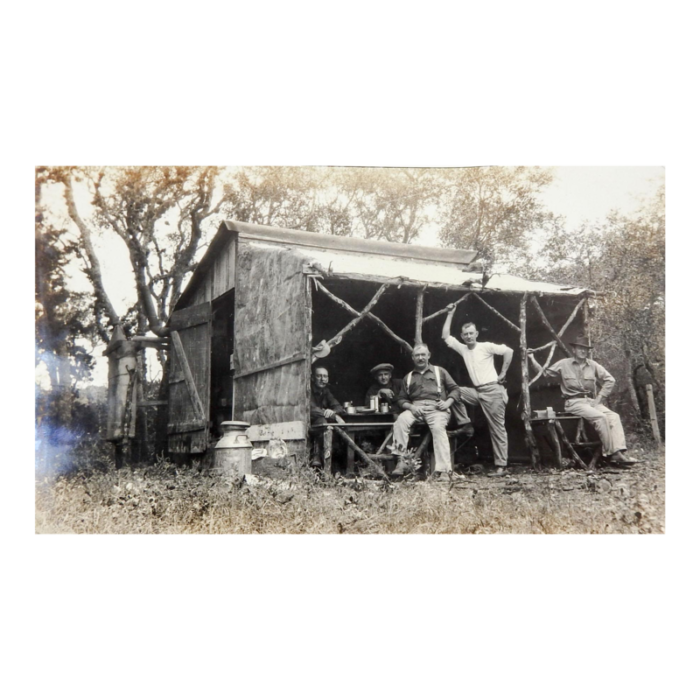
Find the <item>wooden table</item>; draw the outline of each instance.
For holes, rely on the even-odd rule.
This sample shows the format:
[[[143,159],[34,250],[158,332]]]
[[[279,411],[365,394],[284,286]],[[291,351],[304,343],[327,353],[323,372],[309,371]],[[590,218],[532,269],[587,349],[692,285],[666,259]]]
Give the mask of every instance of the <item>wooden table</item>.
[[[387,444],[393,429],[394,416],[390,413],[372,412],[374,413],[350,414],[343,414],[344,424],[328,423],[311,429],[316,431],[323,430],[323,465],[325,471],[330,472],[331,468],[331,457],[333,433],[337,434],[345,443],[347,448],[346,457],[346,475],[353,475],[355,471],[355,455],[358,454],[364,462],[376,469],[380,475],[384,475],[383,468],[378,462],[377,456]],[[381,446],[376,455],[367,455],[356,443],[352,436],[365,433],[377,433],[385,435]]]
[[[590,441],[586,439],[584,419],[575,415],[563,413],[556,413],[552,416],[539,418],[531,418],[532,426],[545,425],[549,436],[547,440],[551,447],[558,467],[563,468],[562,441],[578,466],[585,469],[595,469],[596,465],[602,454],[602,444],[598,441]],[[560,421],[578,421],[575,439],[573,443],[567,437]],[[579,447],[594,448],[590,463],[586,464],[575,449]]]

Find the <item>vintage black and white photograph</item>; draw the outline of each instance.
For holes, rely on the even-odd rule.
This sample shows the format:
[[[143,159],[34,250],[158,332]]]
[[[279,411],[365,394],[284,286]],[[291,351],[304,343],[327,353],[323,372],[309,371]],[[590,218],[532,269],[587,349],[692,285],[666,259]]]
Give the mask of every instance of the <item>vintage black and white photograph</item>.
[[[474,166],[455,168],[315,167],[40,166],[36,168],[36,532],[41,533],[265,533],[272,534],[663,533],[665,526],[665,180],[663,167],[550,167]]]

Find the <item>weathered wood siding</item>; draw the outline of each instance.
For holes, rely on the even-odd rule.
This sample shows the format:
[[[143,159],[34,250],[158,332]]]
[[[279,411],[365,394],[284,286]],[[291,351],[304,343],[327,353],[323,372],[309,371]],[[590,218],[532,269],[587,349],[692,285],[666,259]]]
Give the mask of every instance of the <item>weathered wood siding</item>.
[[[308,306],[306,279],[302,271],[303,260],[285,247],[261,246],[240,242],[237,253],[236,288],[235,335],[234,418],[256,424],[264,424],[297,421],[308,422],[309,402],[308,394],[310,365],[310,315]],[[261,368],[300,356],[301,360],[268,369]]]
[[[192,300],[193,305],[211,301],[221,296],[235,287],[235,241],[231,240],[227,246],[223,248],[212,263],[198,287]]]
[[[201,453],[207,450],[209,433],[210,390],[211,376],[211,305],[208,302],[174,312],[171,318],[170,326],[173,332],[178,334],[180,342],[176,343],[173,337],[173,348],[170,354],[171,370],[169,376],[169,403],[168,436],[169,451],[175,453]]]

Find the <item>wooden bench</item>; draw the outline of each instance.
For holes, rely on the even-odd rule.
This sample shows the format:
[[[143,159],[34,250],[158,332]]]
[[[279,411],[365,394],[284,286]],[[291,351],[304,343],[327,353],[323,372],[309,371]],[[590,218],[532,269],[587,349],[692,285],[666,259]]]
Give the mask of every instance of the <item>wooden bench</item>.
[[[327,473],[331,473],[331,458],[334,434],[346,444],[346,475],[350,476],[355,474],[355,460],[356,454],[368,466],[375,470],[378,475],[386,478],[384,462],[395,460],[395,455],[383,453],[391,438],[393,430],[393,416],[389,414],[357,414],[350,417],[344,414],[345,424],[328,423],[312,427],[310,431],[312,435],[322,433],[323,437],[323,468]],[[425,423],[417,423],[412,427],[411,438],[421,438],[415,455],[419,459],[427,451],[432,441],[432,434]],[[367,434],[384,433],[383,441],[375,453],[366,453],[353,438],[359,434]],[[457,445],[457,438],[463,434],[460,430],[447,431],[447,435],[451,442],[451,454],[454,455],[457,450],[472,438],[466,436],[461,444]],[[431,472],[434,468],[434,456],[431,451],[428,466]]]
[[[391,459],[391,455],[381,455],[391,437],[393,426],[392,416],[384,414],[380,417],[384,420],[364,421],[358,416],[352,416],[362,422],[347,422],[343,424],[329,423],[312,427],[310,431],[312,435],[322,432],[323,438],[323,468],[327,473],[331,473],[331,456],[334,434],[346,444],[346,475],[353,475],[355,471],[355,458],[356,454],[381,477],[387,478],[382,462]],[[351,437],[361,433],[377,433],[385,435],[380,448],[376,454],[367,454]],[[387,416],[391,420],[386,420]]]
[[[544,437],[554,453],[556,463],[559,468],[563,468],[563,459],[562,442],[576,464],[581,468],[589,470],[595,469],[602,454],[602,446],[599,440],[590,440],[587,436],[584,418],[565,412],[557,412],[544,417],[534,417],[530,419],[533,426],[544,425],[547,432]],[[573,443],[567,436],[561,421],[577,421],[576,433]],[[588,464],[581,458],[577,448],[590,450],[593,454]]]

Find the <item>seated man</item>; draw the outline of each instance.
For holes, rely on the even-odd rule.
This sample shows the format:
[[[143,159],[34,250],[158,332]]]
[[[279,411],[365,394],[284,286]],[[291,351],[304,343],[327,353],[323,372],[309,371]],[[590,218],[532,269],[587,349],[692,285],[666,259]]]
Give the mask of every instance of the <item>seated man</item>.
[[[328,389],[329,375],[327,368],[322,366],[314,366],[313,371],[313,377],[311,389],[310,414],[312,427],[332,423],[344,424],[345,422],[339,414],[342,410],[342,406]],[[320,451],[320,434],[313,437],[313,447],[312,466],[321,466]]]
[[[344,423],[345,422],[338,413],[342,411],[342,406],[332,394],[328,388],[329,378],[328,369],[322,366],[318,366],[313,368],[313,378],[311,390],[311,408],[310,413],[312,426],[322,425],[328,422]]]
[[[429,363],[430,353],[426,344],[417,344],[412,351],[414,370],[404,378],[397,402],[402,411],[394,424],[392,453],[400,457],[393,475],[403,475],[406,467],[402,457],[406,452],[411,426],[418,421],[426,423],[432,434],[435,457],[435,480],[449,478],[453,469],[446,427],[450,418],[450,410],[454,403],[462,407],[461,424],[470,423],[460,399],[459,387],[445,370]]]
[[[558,378],[565,403],[565,410],[592,423],[601,441],[604,456],[609,462],[622,466],[634,465],[637,461],[625,456],[626,446],[624,431],[618,414],[612,411],[600,402],[610,394],[616,380],[599,364],[588,358],[588,352],[592,347],[583,335],[579,335],[570,345],[574,354],[574,358],[563,358],[544,371],[544,376]],[[533,353],[529,349],[528,356],[538,372],[543,368],[535,359]],[[603,385],[596,394],[596,380],[600,380]]]
[[[371,369],[370,373],[375,380],[368,390],[365,397],[365,405],[369,405],[371,398],[378,395],[380,403],[384,402],[389,404],[389,410],[393,413],[400,413],[397,400],[402,386],[402,380],[391,377],[395,366],[388,363],[382,363]]]

